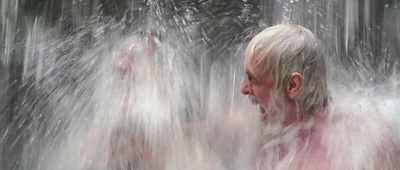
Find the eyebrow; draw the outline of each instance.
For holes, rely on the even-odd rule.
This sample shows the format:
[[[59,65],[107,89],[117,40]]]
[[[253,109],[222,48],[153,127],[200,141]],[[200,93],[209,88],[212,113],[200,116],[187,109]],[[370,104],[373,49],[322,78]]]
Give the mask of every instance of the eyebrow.
[[[257,81],[259,80],[257,79],[256,76],[253,75],[250,71],[246,71],[246,73],[248,77],[253,79]]]

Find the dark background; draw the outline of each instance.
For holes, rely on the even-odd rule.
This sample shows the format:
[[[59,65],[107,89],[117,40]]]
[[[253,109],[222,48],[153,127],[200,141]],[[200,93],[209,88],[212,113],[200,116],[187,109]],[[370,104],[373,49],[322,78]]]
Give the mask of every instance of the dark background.
[[[209,65],[220,57],[222,53],[233,46],[246,42],[256,33],[263,28],[286,21],[303,25],[313,31],[327,46],[329,56],[342,65],[343,69],[351,72],[351,68],[370,73],[370,77],[354,77],[362,82],[377,83],[387,79],[399,58],[400,48],[400,2],[396,0],[299,0],[292,3],[288,0],[160,0],[156,3],[163,15],[159,20],[172,20],[174,16],[182,16],[190,12],[194,19],[186,21],[198,24],[202,33],[198,41],[206,46],[209,52],[208,59]],[[128,34],[142,25],[149,12],[149,2],[142,1],[120,0],[19,0],[17,5],[14,0],[1,0],[0,43],[0,131],[1,156],[0,161],[1,169],[23,169],[20,165],[23,144],[29,137],[27,126],[32,119],[40,119],[40,117],[25,114],[39,106],[44,107],[38,109],[46,109],[46,104],[41,100],[49,94],[39,94],[30,90],[30,85],[22,84],[23,74],[23,61],[27,27],[37,18],[42,18],[48,27],[58,27],[62,37],[73,37],[77,34],[82,32],[82,27],[89,22],[93,21],[106,23],[111,22],[121,23],[124,25],[122,33]],[[91,48],[92,44],[93,32],[87,31],[82,39],[83,49]],[[28,102],[30,107],[23,107],[23,102]]]

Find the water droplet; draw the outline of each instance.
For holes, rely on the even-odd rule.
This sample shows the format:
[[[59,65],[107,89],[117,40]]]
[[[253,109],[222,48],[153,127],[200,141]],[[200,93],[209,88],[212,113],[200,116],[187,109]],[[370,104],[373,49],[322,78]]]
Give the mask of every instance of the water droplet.
[[[388,8],[389,6],[389,4],[387,4],[386,3],[385,8]]]

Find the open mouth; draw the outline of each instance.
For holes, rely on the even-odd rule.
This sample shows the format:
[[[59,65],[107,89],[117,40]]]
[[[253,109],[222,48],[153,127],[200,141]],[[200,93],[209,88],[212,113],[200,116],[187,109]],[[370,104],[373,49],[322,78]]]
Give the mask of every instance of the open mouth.
[[[261,104],[259,104],[259,108],[261,116],[263,114],[265,114],[265,110],[264,107],[261,106]]]
[[[266,112],[265,111],[264,107],[261,106],[261,104],[257,105],[259,106],[260,112],[260,118],[262,122],[263,120],[263,122],[267,120],[268,116]]]
[[[261,104],[259,104],[260,116],[261,121],[266,121],[267,119],[268,118],[265,110],[264,107],[261,106]]]
[[[259,109],[262,122],[263,121],[267,120],[267,116],[266,112],[264,108],[261,104],[260,102],[255,96],[251,95],[250,94],[249,98],[252,103],[259,106]]]

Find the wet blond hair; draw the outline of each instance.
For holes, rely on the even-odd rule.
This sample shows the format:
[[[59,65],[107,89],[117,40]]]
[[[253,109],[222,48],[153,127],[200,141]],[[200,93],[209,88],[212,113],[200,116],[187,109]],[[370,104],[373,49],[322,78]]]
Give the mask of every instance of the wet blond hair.
[[[257,55],[257,62],[256,67],[259,67],[262,75],[271,74],[274,76],[274,90],[280,91],[284,90],[292,73],[297,72],[301,74],[304,78],[303,85],[300,97],[296,99],[296,103],[303,109],[305,115],[313,114],[315,106],[324,106],[327,95],[326,72],[325,60],[317,38],[312,32],[302,26],[290,24],[288,25],[277,25],[266,29],[259,33],[252,39],[247,48],[245,54],[245,67],[254,75],[252,66],[251,64]]]

